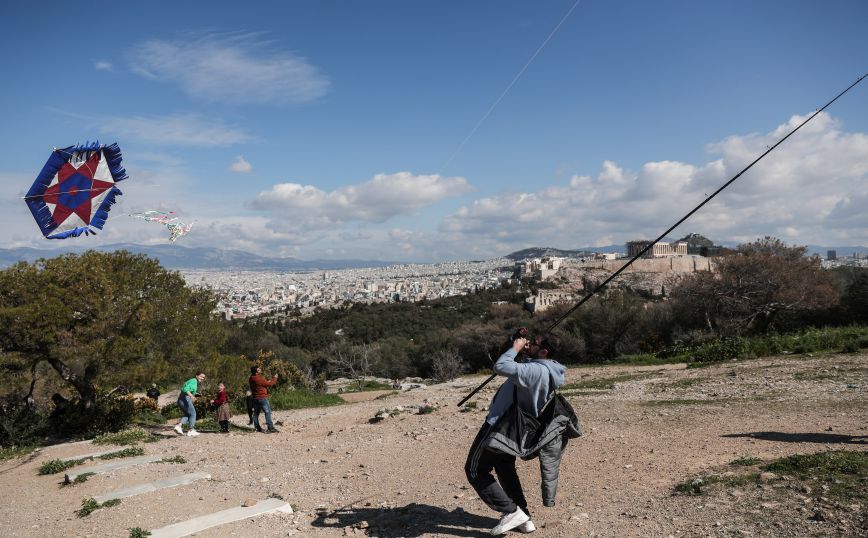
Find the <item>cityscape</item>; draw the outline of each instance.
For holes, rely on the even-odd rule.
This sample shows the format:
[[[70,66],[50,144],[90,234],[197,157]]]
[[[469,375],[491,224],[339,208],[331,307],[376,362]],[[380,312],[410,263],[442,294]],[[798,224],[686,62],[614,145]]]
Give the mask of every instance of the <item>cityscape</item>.
[[[301,316],[310,313],[317,308],[333,308],[348,303],[411,302],[467,294],[475,291],[499,286],[513,275],[514,268],[510,260],[500,258],[486,261],[454,262],[431,264],[405,264],[374,268],[295,272],[266,271],[180,270],[189,285],[210,287],[219,296],[218,311],[228,319],[249,317],[285,310],[299,309]]]
[[[318,308],[334,308],[353,303],[415,302],[472,293],[479,290],[497,287],[515,277],[543,281],[557,274],[561,267],[582,268],[594,267],[615,270],[618,260],[626,261],[628,257],[615,253],[599,253],[591,257],[568,259],[554,256],[528,259],[515,262],[507,258],[498,258],[484,261],[452,262],[429,264],[402,264],[380,267],[291,272],[275,271],[181,269],[180,273],[189,285],[209,287],[220,298],[216,310],[227,319],[238,319],[281,312],[296,311],[297,315],[308,315]],[[706,258],[696,254],[683,254],[665,242],[655,246],[648,258],[673,259],[672,264],[646,263],[635,266],[641,273],[685,272],[673,265],[676,258]],[[825,269],[845,266],[868,267],[868,254],[859,251],[847,256],[838,256],[831,249],[821,261]],[[532,297],[528,302],[532,310],[540,309]],[[697,266],[695,261],[688,272],[708,265]],[[551,297],[561,296],[549,291]]]

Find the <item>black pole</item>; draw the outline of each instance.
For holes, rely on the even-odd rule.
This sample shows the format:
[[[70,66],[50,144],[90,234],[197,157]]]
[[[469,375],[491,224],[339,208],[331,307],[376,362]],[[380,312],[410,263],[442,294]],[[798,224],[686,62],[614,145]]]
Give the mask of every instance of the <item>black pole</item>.
[[[685,215],[642,249],[621,267],[597,286],[551,324],[544,332],[550,332],[593,296],[601,290],[610,282],[643,255],[651,248],[711,200],[802,127],[868,76],[868,72],[858,78],[854,82],[797,126],[775,144],[769,148]],[[457,404],[460,406],[496,377],[494,373]]]

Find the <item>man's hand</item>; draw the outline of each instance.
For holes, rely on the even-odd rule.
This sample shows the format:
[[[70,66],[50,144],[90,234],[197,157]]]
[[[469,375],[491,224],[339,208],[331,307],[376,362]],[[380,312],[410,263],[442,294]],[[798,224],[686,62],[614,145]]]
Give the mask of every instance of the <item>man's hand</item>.
[[[513,350],[517,353],[521,351],[527,345],[528,341],[526,338],[516,338],[513,342]]]

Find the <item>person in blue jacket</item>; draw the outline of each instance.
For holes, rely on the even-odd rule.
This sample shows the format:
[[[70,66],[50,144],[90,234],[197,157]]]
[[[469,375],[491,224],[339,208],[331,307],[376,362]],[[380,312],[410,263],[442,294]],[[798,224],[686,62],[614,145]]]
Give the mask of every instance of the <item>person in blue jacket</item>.
[[[534,416],[538,416],[556,389],[564,383],[566,368],[550,358],[560,346],[559,340],[554,334],[538,337],[532,342],[521,336],[514,338],[511,348],[501,355],[494,365],[494,372],[507,378],[493,397],[486,420],[471,446],[465,466],[466,477],[484,503],[502,514],[499,524],[490,531],[494,535],[501,535],[512,529],[527,533],[536,530],[532,520],[516,469],[514,455],[491,449],[488,445],[493,428],[513,402],[515,392],[519,407]],[[525,363],[515,362],[516,356],[526,350],[531,360]],[[557,466],[560,462],[561,439],[558,439]],[[496,471],[497,480],[491,472]],[[543,492],[547,491],[544,483]]]

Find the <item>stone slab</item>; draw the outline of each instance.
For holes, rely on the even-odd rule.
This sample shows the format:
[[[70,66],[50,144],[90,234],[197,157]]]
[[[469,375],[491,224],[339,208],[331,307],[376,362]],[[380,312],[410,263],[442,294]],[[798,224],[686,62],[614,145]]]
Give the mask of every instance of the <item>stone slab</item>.
[[[291,505],[280,499],[270,498],[259,502],[255,505],[250,507],[236,507],[201,516],[182,522],[163,527],[155,530],[151,530],[151,538],[181,538],[213,527],[246,519],[260,515],[275,512],[292,513]]]
[[[196,481],[210,479],[212,475],[205,473],[191,473],[178,476],[162,479],[147,483],[140,484],[127,488],[106,493],[102,495],[93,497],[97,502],[102,503],[111,500],[120,499],[178,486],[191,484]]]
[[[89,459],[94,459],[105,455],[122,451],[126,448],[121,446],[121,448],[117,448],[90,453],[82,455],[70,456],[61,458],[57,458],[66,461],[72,460]]]
[[[131,458],[124,458],[114,461],[89,467],[80,467],[66,474],[65,479],[67,483],[73,482],[77,476],[87,473],[102,474],[117,470],[158,461],[162,460],[162,456],[142,456]]]

